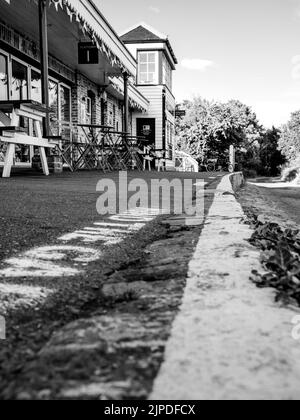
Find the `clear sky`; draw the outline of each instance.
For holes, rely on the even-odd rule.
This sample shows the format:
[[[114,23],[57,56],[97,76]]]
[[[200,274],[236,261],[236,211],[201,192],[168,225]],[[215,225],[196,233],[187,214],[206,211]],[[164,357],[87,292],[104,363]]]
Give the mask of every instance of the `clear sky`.
[[[168,35],[180,63],[174,76],[174,92],[178,101],[189,98],[199,94],[205,98],[219,100],[238,99],[251,106],[266,126],[279,125],[287,121],[290,113],[300,109],[300,0],[127,0],[94,0],[115,29],[119,32],[137,23],[143,21]]]

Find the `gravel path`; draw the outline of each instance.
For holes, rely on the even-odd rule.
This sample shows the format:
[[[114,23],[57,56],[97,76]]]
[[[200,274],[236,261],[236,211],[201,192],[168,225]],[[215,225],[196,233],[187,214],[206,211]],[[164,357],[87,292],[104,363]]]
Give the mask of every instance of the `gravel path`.
[[[249,280],[251,270],[259,267],[259,252],[250,246],[247,240],[251,235],[251,229],[241,221],[245,215],[232,193],[229,178],[225,177],[219,186],[220,193],[216,194],[208,216],[207,223],[200,237],[196,251],[190,263],[187,284],[181,309],[174,323],[171,335],[166,348],[165,361],[155,382],[150,399],[183,400],[189,399],[200,400],[213,400],[300,399],[300,342],[292,338],[292,319],[299,313],[298,309],[280,307],[274,303],[273,291],[268,289],[259,290]],[[230,191],[224,194],[224,190]]]
[[[260,191],[266,198],[270,203],[272,209],[281,211],[285,213],[287,218],[291,220],[300,225],[300,186],[293,183],[282,183],[275,180],[271,178],[266,180],[260,181],[253,183]]]

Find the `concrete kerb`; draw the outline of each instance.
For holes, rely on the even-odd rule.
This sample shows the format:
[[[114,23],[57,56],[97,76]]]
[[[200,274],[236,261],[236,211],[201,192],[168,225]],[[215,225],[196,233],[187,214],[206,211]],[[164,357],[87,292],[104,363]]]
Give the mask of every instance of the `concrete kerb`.
[[[186,288],[179,313],[172,326],[172,331],[165,350],[165,360],[155,381],[150,400],[212,400],[299,399],[300,373],[300,346],[291,336],[292,320],[296,312],[289,308],[283,308],[274,302],[274,292],[270,289],[260,290],[249,279],[253,269],[260,270],[259,251],[252,247],[247,240],[253,235],[250,226],[241,223],[245,213],[233,194],[243,183],[243,177],[241,173],[224,176],[218,187],[203,230],[193,257],[190,262]]]
[[[242,187],[245,183],[245,179],[243,173],[241,172],[237,172],[230,175],[229,176],[230,181],[232,186],[233,191],[235,191]]]
[[[230,174],[226,176],[224,176],[219,185],[217,188],[217,193],[222,194],[230,193],[233,194],[240,188],[245,184],[245,180],[244,176],[242,172],[235,172],[237,173]]]

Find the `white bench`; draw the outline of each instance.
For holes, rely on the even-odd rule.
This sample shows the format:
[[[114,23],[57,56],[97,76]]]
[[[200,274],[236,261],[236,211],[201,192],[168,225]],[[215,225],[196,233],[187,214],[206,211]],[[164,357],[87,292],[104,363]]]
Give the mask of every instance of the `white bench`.
[[[49,171],[45,149],[46,148],[55,148],[58,143],[45,138],[43,139],[41,126],[43,119],[49,111],[47,108],[42,105],[32,101],[0,101],[0,142],[7,144],[7,148],[5,156],[2,178],[9,178],[11,173],[11,169],[13,165],[15,153],[15,148],[17,144],[29,146],[38,146],[44,175],[49,176]],[[20,131],[20,117],[28,118],[33,121],[35,136],[30,136]],[[11,115],[11,117],[7,117],[7,113]]]

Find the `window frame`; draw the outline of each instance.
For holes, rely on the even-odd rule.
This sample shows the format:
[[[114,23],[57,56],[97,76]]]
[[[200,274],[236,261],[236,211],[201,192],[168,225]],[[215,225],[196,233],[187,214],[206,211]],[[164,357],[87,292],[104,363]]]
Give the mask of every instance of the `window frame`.
[[[145,85],[158,85],[159,83],[159,52],[160,51],[151,49],[151,50],[149,50],[141,49],[137,50],[137,84],[142,86]],[[141,76],[141,74],[146,74],[149,79],[149,74],[153,74],[153,81],[148,80],[142,81]],[[141,53],[142,54],[147,54],[147,62],[143,63],[141,63],[140,58]],[[154,54],[155,58],[155,62],[149,62],[148,58],[150,54]],[[139,67],[143,64],[147,66],[147,71],[141,71]],[[150,63],[155,65],[155,70],[153,71],[149,71],[149,67]]]
[[[9,54],[4,51],[0,49],[0,54],[6,58],[6,62],[7,80],[7,95],[8,101],[10,98],[10,65],[9,61],[10,57]]]
[[[30,101],[32,98],[32,70],[39,74],[42,72],[37,68],[16,57],[15,55],[11,54],[0,48],[0,54],[7,58],[7,63],[8,85],[8,100],[12,100],[12,61],[18,62],[23,65],[27,68],[27,97]],[[72,104],[71,85],[67,85],[66,83],[59,81],[60,80],[51,76],[50,75],[49,80],[57,84],[58,86],[58,120],[62,122],[61,107],[61,101],[60,88],[61,86],[69,90],[70,106],[69,117],[69,121],[63,121],[66,122],[72,122]]]
[[[13,100],[12,96],[13,96],[12,84],[13,74],[12,65],[13,67],[13,61],[14,61],[26,67],[27,71],[27,98],[25,99],[30,99],[31,95],[31,67],[27,63],[11,54],[10,53],[9,58],[10,75],[9,94],[9,100]]]
[[[168,89],[172,92],[173,83],[173,79],[172,68],[166,56],[163,51],[162,56],[162,84],[163,84],[168,87]]]

